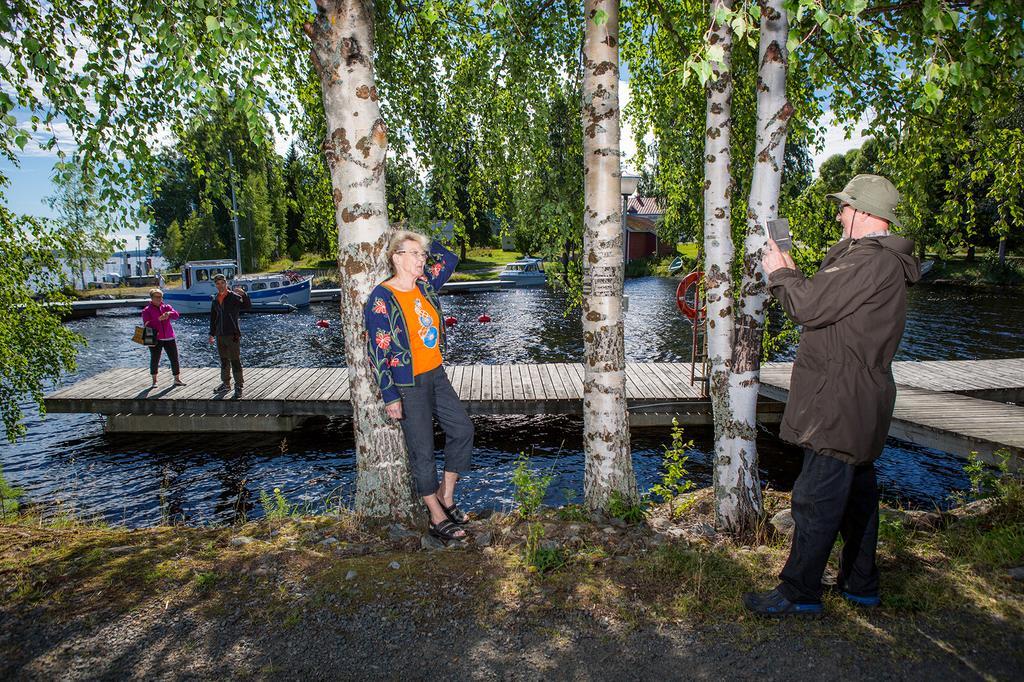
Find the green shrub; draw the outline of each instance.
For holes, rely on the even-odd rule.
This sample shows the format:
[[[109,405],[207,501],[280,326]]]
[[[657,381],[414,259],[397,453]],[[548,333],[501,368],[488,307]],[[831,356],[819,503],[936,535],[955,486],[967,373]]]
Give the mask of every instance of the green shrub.
[[[292,515],[294,508],[288,501],[279,488],[274,488],[273,493],[269,494],[264,491],[260,491],[259,498],[260,504],[263,509],[266,520],[273,520],[286,518]]]
[[[542,523],[535,521],[528,526],[524,556],[525,564],[540,573],[557,569],[565,564],[565,559],[560,549],[551,547],[543,547],[542,542],[545,534]]]
[[[696,487],[695,483],[687,478],[688,472],[685,466],[688,460],[685,451],[693,447],[693,440],[683,442],[683,429],[673,417],[670,445],[664,447],[663,463],[665,471],[660,482],[652,487],[649,494],[656,495],[664,502],[669,503],[671,516],[677,518],[687,511],[693,505],[693,499],[679,500],[678,498]]]
[[[985,283],[999,285],[1018,285],[1024,283],[1024,265],[1008,260],[1001,264],[995,254],[985,259],[981,267],[981,280]]]
[[[954,496],[954,501],[962,503],[971,499],[996,498],[1000,503],[1018,508],[1024,506],[1024,475],[1010,471],[1011,453],[1006,449],[1001,449],[994,452],[999,464],[992,468],[981,460],[977,452],[971,452],[964,470],[970,482],[970,489],[966,495],[960,494]]]
[[[613,491],[609,497],[608,511],[609,515],[630,524],[642,522],[646,517],[648,501],[644,499],[634,502],[618,491]]]
[[[878,532],[879,538],[894,554],[899,554],[905,551],[909,542],[909,535],[901,520],[882,514],[879,519],[879,528]]]
[[[575,503],[574,501],[577,495],[576,491],[569,489],[564,489],[563,494],[567,503],[558,510],[558,515],[561,520],[565,521],[581,523],[589,521],[589,517],[582,505]]]
[[[0,467],[0,516],[6,520],[9,515],[17,515],[20,506],[19,501],[24,495],[24,490],[10,485],[3,476],[2,467]]]
[[[524,453],[521,453],[511,480],[514,487],[514,499],[518,505],[518,510],[521,517],[525,519],[534,517],[540,509],[549,486],[554,478],[554,474],[536,472],[529,467],[529,456]]]
[[[656,267],[658,263],[658,259],[651,257],[644,258],[632,259],[625,265],[624,276],[628,278],[648,276],[656,274]]]

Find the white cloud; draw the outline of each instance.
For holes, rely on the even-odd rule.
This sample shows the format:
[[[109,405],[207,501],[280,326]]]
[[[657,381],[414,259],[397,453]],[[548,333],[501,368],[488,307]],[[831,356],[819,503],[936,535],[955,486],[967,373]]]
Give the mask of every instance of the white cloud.
[[[268,121],[273,132],[274,140],[274,148],[277,154],[281,156],[285,156],[291,144],[298,140],[298,136],[293,127],[291,118],[284,112],[280,117],[281,127],[274,124],[273,120],[268,117]]]
[[[822,163],[832,155],[841,154],[860,147],[866,138],[864,132],[869,126],[874,117],[874,112],[866,112],[852,125],[848,132],[844,125],[838,123],[831,112],[826,112],[819,124],[824,130],[822,141],[813,156],[813,161],[815,170],[819,169]]]
[[[59,150],[69,154],[76,149],[77,145],[70,127],[65,121],[55,120],[46,126],[42,126],[36,131],[31,131],[31,125],[27,119],[19,122],[18,127],[22,128],[29,136],[29,140],[24,149],[18,152],[18,156],[31,157],[48,157],[57,158]],[[57,142],[55,147],[49,149],[45,148],[51,138],[56,138]]]
[[[621,115],[630,101],[631,93],[630,83],[626,80],[619,80],[620,129],[620,150],[622,154],[622,166],[624,171],[639,173],[635,159],[637,148],[633,131],[625,117]],[[655,139],[652,131],[648,131],[644,138],[645,144],[650,145],[654,143]]]

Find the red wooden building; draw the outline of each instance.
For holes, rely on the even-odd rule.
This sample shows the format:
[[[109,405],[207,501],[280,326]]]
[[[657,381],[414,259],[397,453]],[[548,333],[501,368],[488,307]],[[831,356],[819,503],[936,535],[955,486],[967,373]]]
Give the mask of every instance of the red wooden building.
[[[676,253],[674,245],[660,240],[657,235],[657,229],[664,212],[658,204],[658,199],[650,197],[630,197],[627,204],[626,223],[628,239],[625,257],[627,261],[658,256],[672,255]]]

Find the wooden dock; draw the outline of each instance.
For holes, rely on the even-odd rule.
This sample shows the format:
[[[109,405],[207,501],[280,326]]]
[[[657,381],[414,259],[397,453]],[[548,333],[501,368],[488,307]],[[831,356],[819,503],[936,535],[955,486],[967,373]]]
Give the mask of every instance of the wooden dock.
[[[898,387],[890,436],[966,458],[973,451],[990,463],[996,463],[995,451],[1004,448],[1014,456],[1017,468],[1024,453],[1024,407],[1018,404],[1024,397],[1024,357],[1002,360],[902,362],[893,363],[893,373]],[[767,364],[762,370],[762,395],[781,401],[787,400],[791,368],[789,363]]]
[[[220,368],[186,368],[181,371],[189,386],[173,388],[166,377],[162,386],[152,389],[146,368],[122,368],[109,370],[47,395],[45,401],[48,412],[97,413],[108,415],[199,415],[222,416],[262,415],[287,417],[350,416],[349,371],[345,368],[280,368],[258,367],[245,369],[245,391],[241,400],[234,400],[230,394],[213,393],[220,382]],[[447,366],[448,378],[471,414],[582,414],[583,365],[578,363]],[[627,403],[636,425],[670,424],[672,416],[687,424],[711,424],[710,402],[701,396],[698,387],[689,385],[689,365],[680,363],[630,363],[627,367]],[[765,398],[762,417],[766,421],[778,421],[783,407],[777,401]]]
[[[153,390],[145,367],[112,369],[49,394],[45,400],[47,411],[107,414],[110,430],[197,430],[230,431],[291,429],[309,416],[350,416],[348,369],[342,368],[281,368],[259,367],[246,369],[245,396],[240,400],[213,391],[220,382],[218,368],[184,369],[189,386],[172,389],[167,383]],[[1012,404],[1024,395],[1024,358],[1007,360],[893,363],[899,391],[890,435],[965,457],[971,450],[990,458],[995,449],[1006,448],[1017,457],[1024,456],[1024,407]],[[448,366],[451,383],[471,414],[582,414],[583,365],[578,363]],[[690,368],[686,363],[627,363],[627,401],[632,424],[639,426],[665,425],[675,418],[682,424],[711,424],[711,404],[689,380]],[[788,393],[791,363],[767,363],[763,368],[759,421],[778,422]]]

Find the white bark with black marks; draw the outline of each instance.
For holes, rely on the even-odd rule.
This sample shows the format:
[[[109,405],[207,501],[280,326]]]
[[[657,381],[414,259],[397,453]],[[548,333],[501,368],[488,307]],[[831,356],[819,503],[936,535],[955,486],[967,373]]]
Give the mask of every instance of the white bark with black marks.
[[[716,502],[716,520],[719,527],[728,530],[737,530],[733,524],[737,505],[736,477],[737,465],[735,420],[730,399],[734,378],[732,365],[734,322],[734,299],[731,274],[735,255],[731,231],[731,198],[734,187],[731,171],[732,98],[734,83],[731,72],[733,32],[728,23],[715,22],[708,34],[708,47],[721,46],[721,62],[712,62],[712,76],[707,85],[705,156],[704,213],[705,278],[707,302],[707,330],[710,377],[709,391],[714,414],[715,452],[713,479]],[[715,0],[711,7],[712,17],[718,7],[733,9],[733,0]]]
[[[390,234],[385,195],[386,127],[380,113],[373,66],[374,3],[357,0],[317,0],[317,17],[305,29],[312,42],[312,61],[321,80],[328,133],[323,148],[331,179],[338,231],[338,258],[341,292],[341,321],[350,376],[357,464],[356,511],[366,516],[410,520],[418,507],[415,501],[404,440],[399,425],[386,417],[368,356],[362,306],[374,286],[389,275],[383,254]]]
[[[761,265],[761,254],[766,244],[765,221],[778,216],[787,129],[794,109],[786,97],[788,21],[782,0],[761,0],[755,154],[748,208],[740,297],[736,310],[730,381],[731,437],[725,446],[730,452],[730,468],[720,473],[728,495],[721,498],[719,516],[726,527],[741,530],[753,529],[762,511],[762,498],[757,468],[756,417],[763,332],[768,293]]]
[[[617,494],[624,503],[634,504],[639,500],[631,457],[629,428],[626,398],[623,305],[623,285],[624,271],[621,201],[620,135],[618,89],[618,0],[587,0],[585,7],[585,34],[583,50],[583,101],[582,110],[585,194],[583,264],[584,402],[584,445],[585,451],[584,502],[590,510],[607,510],[610,502]]]

